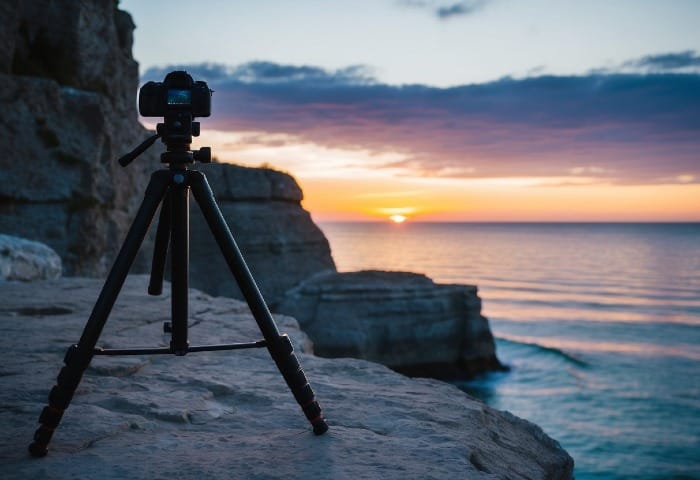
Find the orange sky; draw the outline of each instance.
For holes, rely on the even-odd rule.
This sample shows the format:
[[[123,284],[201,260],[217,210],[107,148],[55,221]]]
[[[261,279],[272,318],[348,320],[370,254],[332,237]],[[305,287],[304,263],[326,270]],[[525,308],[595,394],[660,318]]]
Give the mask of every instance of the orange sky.
[[[398,179],[377,181],[363,181],[332,178],[314,178],[300,181],[305,193],[304,207],[311,211],[315,220],[365,220],[386,219],[393,214],[406,215],[409,220],[430,221],[668,221],[700,221],[700,185],[615,186],[611,185],[557,186],[526,185],[530,179],[516,179],[511,186],[503,179],[495,179],[492,184],[487,181],[419,179],[415,180]]]
[[[221,161],[251,166],[265,165],[293,174],[304,191],[303,207],[310,211],[315,221],[387,221],[391,215],[403,215],[410,221],[555,221],[627,222],[632,221],[700,221],[700,184],[695,184],[616,185],[601,183],[598,179],[582,177],[511,177],[470,179],[425,177],[408,169],[396,170],[373,167],[376,162],[386,160],[396,154],[322,147],[314,144],[290,141],[282,145],[245,144],[246,133],[232,134],[208,130],[194,145],[211,145],[215,156]]]

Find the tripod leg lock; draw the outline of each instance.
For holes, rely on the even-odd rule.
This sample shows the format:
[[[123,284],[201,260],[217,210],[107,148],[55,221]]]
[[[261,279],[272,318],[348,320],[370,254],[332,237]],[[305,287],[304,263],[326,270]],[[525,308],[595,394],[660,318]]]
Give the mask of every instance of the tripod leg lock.
[[[35,431],[34,440],[29,446],[29,451],[32,456],[37,457],[45,456],[48,451],[47,447],[50,440],[72,398],[85,370],[91,361],[92,353],[81,352],[78,345],[72,345],[65,354],[64,361],[65,365],[58,374],[57,381],[49,393],[48,404],[42,411],[39,418],[39,428]]]
[[[311,424],[316,435],[320,435],[324,433],[328,430],[328,426],[323,415],[322,410],[294,352],[292,343],[287,335],[283,334],[276,338],[269,347],[270,353],[278,367],[287,384],[308,420]]]

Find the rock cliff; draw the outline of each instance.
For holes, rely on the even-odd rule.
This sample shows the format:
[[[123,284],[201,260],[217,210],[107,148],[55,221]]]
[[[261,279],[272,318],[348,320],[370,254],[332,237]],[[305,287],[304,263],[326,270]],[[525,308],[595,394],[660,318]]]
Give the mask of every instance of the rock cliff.
[[[6,179],[0,185],[0,231],[44,242],[57,251],[63,260],[66,275],[104,276],[108,271],[140,202],[152,169],[160,168],[155,147],[124,169],[115,160],[142,141],[149,134],[138,122],[135,99],[138,83],[138,66],[131,55],[133,23],[128,13],[116,9],[114,0],[84,2],[39,0],[34,2],[0,0],[0,38],[5,46],[0,57],[0,145],[4,151],[0,163]],[[221,207],[265,295],[273,300],[311,274],[334,268],[327,241],[301,206],[302,193],[293,178],[280,172],[223,165],[211,165],[205,168]],[[240,296],[196,207],[192,209],[192,284],[213,294]],[[146,269],[151,251],[147,242],[136,270]]]
[[[114,0],[79,2],[67,0],[38,0],[30,2],[2,0],[0,4],[0,37],[3,47],[0,56],[0,146],[3,150],[0,163],[4,178],[0,185],[0,231],[46,243],[63,258],[66,274],[104,275],[119,247],[148,179],[148,173],[157,163],[155,152],[145,155],[127,169],[121,168],[115,159],[144,139],[148,132],[138,123],[134,97],[138,84],[138,67],[131,54],[133,22],[128,14],[116,9]]]
[[[288,293],[275,309],[297,318],[302,328],[313,340],[319,355],[331,357],[357,357],[379,362],[405,374],[438,378],[452,378],[467,377],[475,373],[503,368],[496,357],[494,341],[486,318],[481,315],[481,301],[474,286],[436,284],[424,275],[402,272],[363,271],[317,275]]]
[[[496,411],[446,383],[425,379],[412,380],[377,364],[355,359],[323,359],[299,352],[299,358],[330,422],[329,433],[315,437],[266,350],[197,353],[185,356],[95,357],[53,438],[49,455],[42,459],[29,458],[26,448],[68,346],[77,340],[102,284],[96,280],[66,278],[29,284],[11,282],[0,284],[0,328],[0,346],[5,355],[0,370],[0,458],[3,479],[98,478],[103,480],[169,478],[322,479],[374,478],[391,479],[571,479],[573,460],[538,427],[509,413]],[[130,277],[98,344],[107,347],[167,345],[160,324],[169,318],[170,298],[146,296],[147,277]],[[244,304],[231,299],[215,298],[192,291],[190,337],[193,344],[256,340],[261,337]],[[308,343],[292,318],[277,316],[280,330],[288,332],[298,346]]]

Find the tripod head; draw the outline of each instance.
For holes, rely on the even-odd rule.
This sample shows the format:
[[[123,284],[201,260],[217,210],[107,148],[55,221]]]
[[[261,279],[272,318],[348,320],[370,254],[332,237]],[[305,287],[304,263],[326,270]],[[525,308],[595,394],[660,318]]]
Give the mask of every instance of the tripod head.
[[[185,71],[174,71],[167,74],[163,82],[148,82],[142,86],[139,92],[139,111],[142,116],[151,117],[163,117],[164,121],[156,126],[156,135],[151,136],[130,152],[119,159],[119,163],[125,167],[154,143],[159,137],[166,146],[166,152],[161,154],[161,162],[180,166],[197,161],[208,164],[211,160],[211,148],[203,147],[193,152],[190,147],[193,138],[200,135],[200,123],[195,121],[195,117],[208,117],[211,113],[211,91],[205,81],[196,81]]]

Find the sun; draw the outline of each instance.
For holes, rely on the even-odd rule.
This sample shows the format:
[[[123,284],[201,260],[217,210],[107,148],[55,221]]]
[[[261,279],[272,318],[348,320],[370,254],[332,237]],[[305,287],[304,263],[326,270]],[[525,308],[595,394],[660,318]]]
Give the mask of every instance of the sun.
[[[410,219],[412,215],[416,213],[416,208],[412,207],[382,207],[375,210],[376,214],[378,214],[387,219],[391,222],[395,224],[400,224],[405,222]]]

